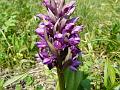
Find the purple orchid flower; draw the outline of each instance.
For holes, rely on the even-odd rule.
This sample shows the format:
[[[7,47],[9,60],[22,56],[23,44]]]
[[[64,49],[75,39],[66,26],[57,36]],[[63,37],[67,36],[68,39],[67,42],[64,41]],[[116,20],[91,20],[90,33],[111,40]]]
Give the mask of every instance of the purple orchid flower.
[[[43,21],[41,22],[36,30],[36,32],[40,38],[41,38],[39,42],[36,42],[37,47],[39,48],[39,52],[36,57],[36,58],[38,61],[42,60],[43,64],[49,65],[48,66],[48,68],[51,69],[54,67],[63,68],[61,69],[67,68],[63,66],[65,65],[71,69],[71,70],[76,71],[79,65],[80,65],[80,61],[77,60],[78,56],[80,52],[80,48],[79,50],[78,45],[80,43],[80,39],[79,32],[82,31],[83,27],[83,25],[78,26],[77,27],[75,23],[77,22],[79,18],[78,17],[72,18],[70,18],[70,15],[74,12],[75,6],[75,1],[71,1],[70,3],[65,4],[65,0],[43,0],[43,4],[46,8],[48,13],[47,15],[41,14],[35,15],[38,17]]]

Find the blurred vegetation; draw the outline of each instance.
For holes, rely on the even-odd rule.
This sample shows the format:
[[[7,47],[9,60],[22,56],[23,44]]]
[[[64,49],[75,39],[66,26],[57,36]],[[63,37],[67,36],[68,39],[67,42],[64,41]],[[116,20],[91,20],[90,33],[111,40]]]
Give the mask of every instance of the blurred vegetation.
[[[35,15],[43,10],[40,4],[40,0],[23,0],[25,1],[19,0],[1,0],[0,3],[0,13],[1,11],[0,18],[0,39],[1,37],[0,44],[0,67],[4,68],[8,68],[8,67],[12,68],[16,68],[16,66],[19,66],[23,64],[24,63],[33,63],[33,61],[30,61],[34,59],[34,54],[35,56],[36,49],[34,44],[36,40],[35,30],[37,23],[34,18]],[[24,59],[26,60],[23,60]]]
[[[90,88],[93,90],[114,90],[112,89],[119,90],[120,88],[120,1],[118,0],[77,0],[77,8],[73,16],[79,16],[80,18],[78,24],[83,24],[84,26],[84,31],[80,33],[81,37],[81,42],[79,46],[83,54],[81,61],[84,63],[80,67],[80,71],[82,71],[84,80],[80,82],[83,89],[84,90],[89,90]],[[37,37],[35,33],[35,30],[38,24],[34,17],[36,14],[45,12],[45,10],[41,5],[40,0],[0,0],[0,68],[4,70],[5,68],[21,70],[20,71],[21,73],[31,68],[35,65],[35,61],[34,56],[37,52],[37,49],[34,44],[37,39]],[[15,89],[17,90],[21,90],[20,84],[18,83],[19,84],[15,86],[19,89]],[[29,79],[33,77],[29,77],[25,79],[29,80]],[[32,83],[32,81],[31,81],[27,83],[28,87],[30,82]],[[41,88],[41,85],[40,87],[38,86],[37,88]],[[3,82],[2,79],[1,82]]]

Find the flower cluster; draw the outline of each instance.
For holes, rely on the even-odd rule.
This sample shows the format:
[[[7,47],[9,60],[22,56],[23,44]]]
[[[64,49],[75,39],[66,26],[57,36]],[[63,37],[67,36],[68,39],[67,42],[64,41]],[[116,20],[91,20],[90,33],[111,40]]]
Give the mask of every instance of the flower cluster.
[[[79,32],[82,31],[83,27],[82,25],[78,26],[75,24],[79,18],[80,17],[70,18],[70,15],[74,12],[75,8],[75,1],[72,1],[66,4],[65,5],[65,0],[43,0],[43,4],[47,9],[48,14],[47,15],[41,14],[35,15],[42,20],[38,26],[37,30],[36,28],[36,33],[37,33],[40,39],[40,41],[36,42],[37,47],[39,48],[39,52],[36,56],[37,61],[42,60],[43,64],[49,65],[48,66],[48,68],[51,69],[55,66],[63,69],[67,67],[70,67],[71,70],[75,71],[79,65],[81,63],[77,60],[79,53],[80,55],[80,48],[79,50],[78,45],[80,41],[80,39]]]

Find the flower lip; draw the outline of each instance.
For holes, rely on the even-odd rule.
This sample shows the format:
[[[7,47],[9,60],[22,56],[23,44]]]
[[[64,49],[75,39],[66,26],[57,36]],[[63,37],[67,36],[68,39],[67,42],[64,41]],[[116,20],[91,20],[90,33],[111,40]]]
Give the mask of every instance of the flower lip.
[[[38,27],[41,28],[45,28],[45,26],[44,22],[40,22],[42,23],[39,23]]]
[[[73,62],[72,66],[77,67],[81,64],[80,63],[78,60],[77,60],[73,61]]]
[[[71,31],[72,34],[77,33],[81,31],[82,31],[83,27],[82,24],[81,26],[77,26],[73,28],[72,33]]]
[[[79,44],[80,40],[80,38],[78,37],[73,37],[69,39],[69,43],[72,45],[76,45]]]
[[[43,58],[48,58],[49,56],[48,52],[44,52],[46,51],[43,52],[43,51],[39,53],[39,55]]]
[[[63,38],[63,34],[59,33],[58,33],[54,35],[54,38],[59,38],[57,39]]]
[[[37,34],[42,35],[44,35],[44,29],[42,28],[38,28],[35,30]]]
[[[81,64],[80,61],[79,61],[75,58],[73,58],[72,61],[72,66],[71,64],[70,68],[72,71],[76,71],[80,64]]]
[[[38,48],[42,48],[47,46],[47,43],[45,41],[42,41],[34,43],[36,44]]]
[[[46,58],[43,60],[43,64],[50,64],[51,63],[51,59],[50,58]]]
[[[67,33],[71,33],[71,32],[75,25],[74,23],[68,23],[70,24],[66,24],[66,25],[62,31],[63,34]]]
[[[56,40],[54,43],[54,47],[57,49],[61,49],[62,48],[62,44],[58,41]]]
[[[72,52],[72,53],[76,55],[80,53],[80,49],[79,48],[75,46],[71,46],[70,48]]]
[[[44,24],[47,28],[52,29],[53,29],[53,24],[49,21],[45,21]]]
[[[73,29],[74,25],[74,23],[70,23],[65,26],[65,30],[69,30]]]

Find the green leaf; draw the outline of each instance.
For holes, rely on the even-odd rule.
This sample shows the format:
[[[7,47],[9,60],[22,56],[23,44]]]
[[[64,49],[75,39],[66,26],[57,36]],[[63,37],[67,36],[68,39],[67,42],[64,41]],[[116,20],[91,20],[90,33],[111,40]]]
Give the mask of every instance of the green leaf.
[[[114,69],[110,64],[109,62],[108,73],[110,78],[111,86],[112,87],[114,85],[116,76],[115,75],[115,70]]]
[[[44,90],[43,86],[41,85],[37,85],[36,89],[34,90]]]
[[[0,79],[0,90],[4,90],[3,86],[4,82],[4,79]]]
[[[57,81],[56,90],[60,90],[59,83],[59,81]]]
[[[82,81],[83,77],[83,73],[79,71],[72,71],[68,69],[65,71],[65,75],[64,73],[65,77],[66,89],[67,90],[77,90],[81,81]]]
[[[21,85],[19,84],[17,84],[15,88],[15,90],[22,90]]]
[[[108,85],[108,81],[107,83],[108,77],[108,60],[105,61],[104,72],[104,84],[106,88]]]
[[[79,71],[76,71],[74,74],[74,83],[75,81],[74,86],[74,90],[77,90],[81,81],[82,81],[83,77],[83,73]]]
[[[0,87],[3,86],[4,82],[4,79],[0,79]]]
[[[74,85],[74,72],[70,71],[72,70],[66,69],[65,74],[64,73],[65,77],[66,89],[67,90],[74,90],[74,87],[73,89]]]
[[[119,75],[120,75],[120,70],[119,70],[116,68],[114,68],[116,73]]]
[[[81,84],[83,86],[84,90],[90,90],[90,80],[88,79],[86,79],[82,81]]]
[[[28,85],[28,86],[32,84],[33,84],[34,80],[32,76],[27,76],[25,79],[26,85]]]
[[[6,90],[2,87],[0,87],[0,90]]]
[[[12,78],[8,80],[4,83],[3,87],[5,87],[17,81],[25,78],[28,74],[25,73],[25,74],[20,75],[12,77]]]
[[[104,75],[104,84],[107,89],[110,89],[114,86],[116,77],[115,74],[115,69],[114,69],[109,61],[110,60],[106,60],[105,62]]]

